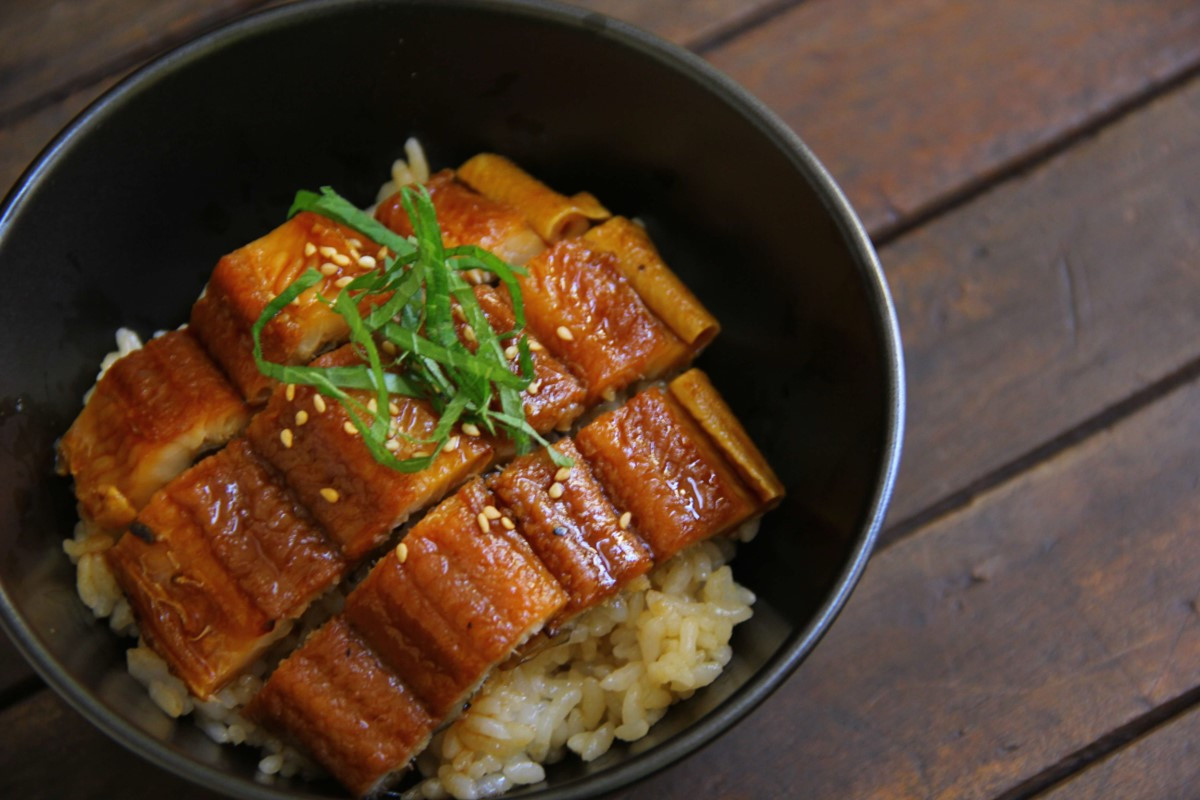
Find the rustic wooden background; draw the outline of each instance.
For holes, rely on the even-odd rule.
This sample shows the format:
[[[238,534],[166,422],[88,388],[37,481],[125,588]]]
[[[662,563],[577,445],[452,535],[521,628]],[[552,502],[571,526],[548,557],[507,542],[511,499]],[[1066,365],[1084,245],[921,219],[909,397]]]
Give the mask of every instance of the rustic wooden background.
[[[705,750],[624,793],[633,798],[1174,798],[1200,794],[1200,536],[1200,66],[1200,4],[1192,0],[669,0],[589,0],[588,7],[638,24],[690,48],[749,88],[796,129],[841,183],[878,245],[898,308],[909,372],[909,421],[902,470],[881,545],[847,608],[817,651],[769,702]],[[204,30],[265,5],[259,0],[6,0],[0,4],[0,188],[7,187],[62,125],[131,68]],[[0,641],[0,797],[201,798],[206,793],[139,761],[98,733],[46,689],[8,644]]]

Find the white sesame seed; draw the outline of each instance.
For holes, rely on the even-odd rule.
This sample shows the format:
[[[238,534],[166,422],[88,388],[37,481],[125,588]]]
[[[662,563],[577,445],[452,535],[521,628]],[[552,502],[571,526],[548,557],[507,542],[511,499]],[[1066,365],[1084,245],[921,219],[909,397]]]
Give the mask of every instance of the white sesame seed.
[[[574,337],[571,331],[565,326],[559,326],[556,330],[556,335],[561,339],[565,341],[573,341]]]
[[[471,437],[477,437],[481,435],[481,431],[476,424],[468,422],[461,425],[462,432]]]
[[[544,350],[544,346],[539,342],[530,338],[529,343],[530,350],[533,352],[540,352]]]
[[[477,343],[477,338],[473,327],[469,325],[464,325],[463,332],[464,338],[471,344]]]
[[[490,520],[496,520],[501,518],[502,514],[495,506],[490,505],[486,505],[483,510],[484,515]]]
[[[352,435],[356,435],[358,431],[354,424],[348,420],[343,423],[343,429],[347,434]]]
[[[548,491],[549,496],[553,499],[557,499],[561,498],[565,490],[563,484],[556,482],[551,485]]]
[[[396,544],[395,553],[398,563],[402,564],[406,561],[408,552],[406,544],[403,542]]]
[[[363,247],[363,243],[356,238],[350,238],[346,241],[348,245],[353,248],[360,249]]]
[[[296,389],[295,384],[288,383],[285,388],[285,397],[289,402],[295,400],[295,393]]]
[[[285,428],[280,431],[280,439],[285,448],[291,448],[293,445],[293,434],[291,430],[287,428]]]
[[[349,266],[352,263],[350,257],[342,253],[334,253],[330,258],[331,261],[341,267]]]
[[[308,412],[302,409],[296,412],[295,419],[295,423],[298,428],[305,425],[308,420]]]
[[[375,255],[376,259],[384,259],[387,257],[388,253],[386,246],[381,246]]]
[[[372,414],[376,414],[378,409],[377,400],[373,397],[368,400],[367,407],[368,411]]]
[[[568,480],[571,474],[571,467],[562,467],[557,470],[554,477],[555,481],[564,482]]]
[[[516,360],[519,356],[519,351],[518,347],[514,345],[509,345],[504,351],[504,355],[507,360]]]
[[[503,516],[500,520],[502,526],[507,530],[515,530],[515,525],[511,519],[507,516]]]
[[[527,388],[527,393],[532,396],[536,396],[540,392],[541,384],[541,380],[533,380]]]
[[[389,402],[388,407],[389,412],[392,416],[396,416],[400,413],[400,409],[398,405],[394,402]]]
[[[384,445],[386,449],[393,453],[398,451],[401,447],[399,440],[392,438],[386,440]]]
[[[365,269],[374,269],[377,263],[374,257],[367,255],[358,257],[357,262],[359,266]]]
[[[477,515],[476,522],[483,533],[488,533],[490,530],[490,523],[486,515],[482,512]]]
[[[632,514],[630,511],[626,511],[619,517],[619,525],[622,530],[628,529],[631,523],[632,518]]]
[[[332,259],[332,258],[337,252],[336,248],[326,245],[318,248],[318,250],[323,257]]]
[[[304,247],[304,252],[305,256],[310,256],[314,255],[317,251],[316,246],[311,242],[307,242]]]
[[[453,452],[458,449],[460,442],[460,438],[457,436],[452,436],[447,441],[444,451],[449,452]]]
[[[326,276],[330,276],[334,274],[338,271],[338,267],[334,264],[330,262],[324,262],[319,268],[321,273]]]
[[[334,503],[338,502],[340,496],[337,490],[331,487],[325,487],[320,490],[321,495],[327,502]]]
[[[314,407],[317,412],[323,412],[326,410],[327,406],[323,396],[319,394],[315,394],[313,397],[313,403]]]
[[[612,387],[608,387],[602,391],[601,395],[602,399],[607,402],[611,402],[615,400],[616,394],[616,390]]]
[[[343,276],[335,281],[335,286],[338,288],[344,288],[352,282],[353,278],[350,276]]]

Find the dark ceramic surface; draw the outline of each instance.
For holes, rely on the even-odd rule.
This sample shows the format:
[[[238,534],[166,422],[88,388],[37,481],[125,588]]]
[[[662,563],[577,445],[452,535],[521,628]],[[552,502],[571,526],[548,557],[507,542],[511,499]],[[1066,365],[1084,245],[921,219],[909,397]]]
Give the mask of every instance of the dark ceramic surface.
[[[617,212],[642,217],[671,265],[721,319],[725,330],[701,361],[788,485],[789,497],[735,562],[735,574],[759,595],[755,618],[736,629],[734,660],[718,682],[676,708],[643,740],[585,766],[572,761],[552,768],[537,797],[577,797],[609,790],[664,766],[718,734],[770,694],[815,645],[858,578],[878,529],[897,464],[903,413],[903,375],[894,317],[874,252],[849,207],[816,160],[770,113],[695,57],[637,30],[585,12],[540,4],[477,2],[342,2],[290,7],[245,20],[171,54],[117,87],[55,141],[9,197],[0,220],[0,265],[8,288],[0,304],[0,486],[0,611],[6,629],[47,681],[106,732],[158,764],[218,790],[250,798],[336,793],[336,786],[257,785],[251,752],[213,745],[190,725],[176,725],[158,713],[124,671],[123,645],[75,599],[72,569],[59,547],[75,522],[69,484],[53,476],[52,444],[70,423],[117,326],[131,325],[144,334],[181,323],[217,258],[281,222],[294,189],[328,184],[367,204],[408,134],[420,136],[434,165],[451,165],[482,149],[504,153],[563,190],[589,189]]]

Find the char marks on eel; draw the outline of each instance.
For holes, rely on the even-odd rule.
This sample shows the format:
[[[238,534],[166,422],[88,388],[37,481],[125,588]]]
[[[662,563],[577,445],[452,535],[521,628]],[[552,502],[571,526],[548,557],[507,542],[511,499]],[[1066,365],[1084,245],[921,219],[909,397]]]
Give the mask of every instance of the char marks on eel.
[[[420,701],[437,728],[478,687],[489,671],[545,625],[562,622],[608,598],[649,569],[653,558],[663,561],[688,546],[728,530],[765,510],[768,504],[749,492],[726,459],[725,452],[669,393],[656,386],[584,427],[576,437],[577,447],[567,438],[554,445],[575,463],[558,468],[544,450],[517,459],[485,483],[476,478],[428,513],[348,597],[344,613],[325,627],[352,628],[377,655],[372,663]],[[247,710],[256,721],[299,743],[320,735],[295,725],[318,727],[329,697],[311,697],[293,689],[330,634],[321,632],[283,662]],[[373,791],[405,768],[417,751],[406,751],[383,764],[370,755],[310,746],[310,752],[350,787],[368,785]],[[360,719],[369,740],[376,736],[373,717]],[[415,741],[425,736],[424,720],[404,738]],[[301,708],[280,708],[282,695]]]
[[[128,526],[157,490],[188,467],[202,452],[223,445],[243,428],[251,415],[244,403],[188,329],[179,329],[151,340],[143,347],[117,360],[99,381],[84,408],[60,442],[60,471],[74,477],[76,494],[85,515],[102,528],[119,531]]]

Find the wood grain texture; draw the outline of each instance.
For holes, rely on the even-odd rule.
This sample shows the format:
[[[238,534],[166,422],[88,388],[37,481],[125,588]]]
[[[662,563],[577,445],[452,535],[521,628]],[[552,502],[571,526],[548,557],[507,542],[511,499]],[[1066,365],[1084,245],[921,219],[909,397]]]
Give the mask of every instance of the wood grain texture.
[[[40,0],[8,0],[0,5],[0,120],[22,116],[136,64],[216,26],[259,7],[286,4],[264,0],[60,0],[51,4]],[[638,25],[673,41],[687,45],[708,39],[789,0],[676,0],[648,3],[637,0],[579,0],[578,5]]]
[[[1037,446],[1200,356],[1200,227],[1196,223],[1200,199],[1200,140],[1200,81],[1194,81],[1029,174],[899,240],[881,253],[898,306],[908,370],[910,412],[904,456],[890,519],[897,521]]]
[[[1200,709],[1194,709],[1145,735],[1128,746],[1093,764],[1085,770],[1037,797],[1041,800],[1107,800],[1114,797],[1123,800],[1149,800],[1194,797],[1200,782]]]
[[[749,23],[764,15],[793,4],[800,0],[652,0],[566,0],[571,3],[641,27],[678,44],[690,47],[700,45],[735,28]]]
[[[214,797],[213,793],[185,781],[151,765],[111,740],[47,689],[35,696],[0,713],[0,797],[36,800],[66,798],[119,798],[125,800],[150,800],[167,797],[177,800],[200,800]]]
[[[47,107],[6,126],[0,126],[0,191],[7,192],[24,170],[59,131],[90,103],[115,83],[120,76],[114,76],[76,92]]]
[[[262,4],[263,0],[60,0],[50,3],[39,0],[8,0],[0,5],[0,120],[49,97],[55,100],[130,67],[225,20]]]
[[[952,0],[811,0],[706,55],[760,98],[800,134],[840,182],[870,230],[879,232],[903,221],[1090,122],[1139,93],[1200,63],[1200,6],[1191,0],[1132,3],[1121,0],[1018,0],[1000,3],[975,3]]]
[[[1031,471],[875,557],[843,614],[809,660],[768,702],[718,743],[635,788],[629,798],[684,797],[928,798],[966,800],[992,797],[1200,682],[1200,617],[1195,576],[1200,573],[1200,542],[1194,532],[1200,509],[1200,384],[1191,384],[1106,432]]]

